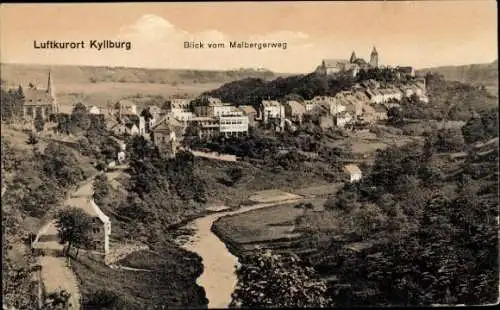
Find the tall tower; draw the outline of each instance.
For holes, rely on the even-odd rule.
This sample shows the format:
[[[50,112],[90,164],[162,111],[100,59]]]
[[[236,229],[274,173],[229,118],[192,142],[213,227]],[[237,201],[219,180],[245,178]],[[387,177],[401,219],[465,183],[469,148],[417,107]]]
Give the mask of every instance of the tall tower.
[[[374,45],[372,52],[371,53],[370,62],[370,66],[375,68],[378,67],[378,53]]]
[[[47,93],[52,99],[52,109],[53,113],[58,113],[58,109],[57,100],[55,92],[55,88],[53,84],[53,81],[51,75],[51,71],[49,71],[48,76]]]
[[[354,63],[355,62],[357,58],[356,57],[355,51],[353,49],[353,51],[350,58],[350,63]]]

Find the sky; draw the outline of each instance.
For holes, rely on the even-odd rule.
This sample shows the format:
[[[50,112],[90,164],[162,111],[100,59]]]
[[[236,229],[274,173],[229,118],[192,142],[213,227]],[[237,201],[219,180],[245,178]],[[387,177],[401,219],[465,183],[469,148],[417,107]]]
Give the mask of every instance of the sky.
[[[0,6],[0,61],[16,63],[170,68],[221,70],[240,68],[266,68],[276,72],[304,73],[313,71],[324,58],[348,59],[353,49],[357,56],[368,60],[373,46],[377,48],[380,63],[384,65],[411,65],[417,68],[491,62],[498,57],[496,0],[471,0],[467,1],[327,2],[239,2],[150,3],[62,4],[9,4]],[[49,40],[86,41],[87,48],[83,50],[34,49],[34,40],[41,42]],[[228,49],[229,41],[264,42],[287,42],[287,49]],[[88,48],[88,40],[131,41],[132,49],[98,50]],[[205,49],[184,49],[184,41],[205,42]],[[206,47],[207,42],[226,43],[226,49],[210,49]]]

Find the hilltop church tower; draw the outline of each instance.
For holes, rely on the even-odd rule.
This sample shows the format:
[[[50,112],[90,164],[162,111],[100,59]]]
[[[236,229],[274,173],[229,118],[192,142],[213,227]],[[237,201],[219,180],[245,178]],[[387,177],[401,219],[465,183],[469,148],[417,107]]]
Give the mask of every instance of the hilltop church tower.
[[[378,66],[378,53],[374,45],[372,52],[371,51],[370,62],[370,66],[374,68],[377,68]]]
[[[356,57],[355,51],[353,51],[350,58],[350,63],[354,63],[355,62],[357,58]]]
[[[58,113],[58,108],[56,96],[55,92],[55,88],[53,84],[53,80],[51,75],[51,71],[49,71],[48,76],[47,90],[46,91],[48,95],[52,98],[52,104],[53,106],[52,113]]]

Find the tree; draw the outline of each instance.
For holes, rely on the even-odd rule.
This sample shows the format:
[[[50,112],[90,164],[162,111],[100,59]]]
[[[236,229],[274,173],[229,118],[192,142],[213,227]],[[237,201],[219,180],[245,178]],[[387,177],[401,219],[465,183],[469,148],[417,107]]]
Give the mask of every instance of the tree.
[[[397,107],[391,107],[388,111],[387,116],[388,114],[388,120],[390,124],[395,125],[399,125],[403,123],[403,114],[401,109]]]
[[[95,177],[93,184],[94,196],[93,196],[97,204],[99,205],[101,204],[103,199],[109,194],[110,189],[109,187],[107,175],[103,173],[101,173]]]
[[[88,130],[91,124],[91,121],[90,116],[85,105],[81,103],[77,103],[74,107],[71,116],[71,130],[74,130],[73,131],[77,129],[84,130]]]
[[[38,143],[38,138],[34,132],[30,132],[28,136],[28,139],[27,143],[31,145],[34,145]]]
[[[43,170],[47,176],[53,179],[59,185],[64,187],[70,185],[75,185],[84,178],[83,172],[79,165],[75,155],[71,150],[64,146],[53,142],[50,142],[44,150]]]
[[[144,117],[144,118],[146,125],[146,132],[149,132],[151,128],[150,129],[149,123],[150,125],[150,120],[153,119],[153,116],[150,111],[149,107],[141,111],[140,116]]]
[[[61,310],[68,309],[71,305],[69,304],[69,300],[71,296],[71,293],[70,293],[65,290],[61,290],[59,291],[53,292],[49,294],[47,296],[43,306],[42,305],[42,310]]]
[[[462,150],[465,144],[463,136],[460,130],[452,129],[440,129],[440,130],[432,132],[426,137],[426,145],[434,149],[438,152],[457,152]]]
[[[40,114],[37,114],[34,121],[34,125],[37,132],[39,132],[43,131],[45,123],[45,122],[43,118]]]
[[[292,308],[315,307],[324,307],[331,306],[332,302],[326,295],[326,284],[320,280],[314,280],[314,272],[312,268],[302,265],[300,260],[294,256],[285,256],[273,254],[268,251],[249,256],[242,259],[241,264],[237,271],[238,281],[235,292],[233,294],[230,307],[256,308],[271,307],[285,307]]]
[[[117,309],[123,309],[127,306],[121,301],[119,296],[114,292],[110,290],[102,289],[104,290],[98,290],[94,292],[84,304],[86,308],[93,309],[104,309],[108,310]]]
[[[92,218],[81,209],[69,206],[57,214],[56,224],[61,245],[68,243],[66,254],[68,257],[72,246],[77,248],[76,256],[78,256],[79,249],[89,246],[91,241],[91,236],[90,236],[92,225]]]

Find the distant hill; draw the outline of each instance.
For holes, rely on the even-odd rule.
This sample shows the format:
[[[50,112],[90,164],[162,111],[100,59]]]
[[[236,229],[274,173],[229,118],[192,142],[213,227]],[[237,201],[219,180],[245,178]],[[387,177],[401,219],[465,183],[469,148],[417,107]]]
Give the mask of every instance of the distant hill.
[[[433,72],[441,74],[445,77],[446,80],[459,81],[465,83],[476,85],[481,84],[489,88],[496,88],[498,91],[498,60],[493,61],[495,62],[484,64],[476,64],[457,66],[447,66],[428,68],[417,70],[417,74],[425,74],[429,72]]]
[[[20,84],[25,85],[32,81],[35,84],[44,84],[47,78],[47,73],[49,68],[57,79],[59,83],[69,84],[78,83],[97,83],[101,82],[134,83],[175,84],[224,83],[247,78],[260,78],[266,80],[273,79],[287,74],[276,74],[268,70],[258,69],[242,69],[227,71],[192,70],[176,69],[157,69],[113,67],[71,66],[56,66],[24,64],[13,64],[1,63],[1,70],[2,73],[1,78],[9,84]]]

